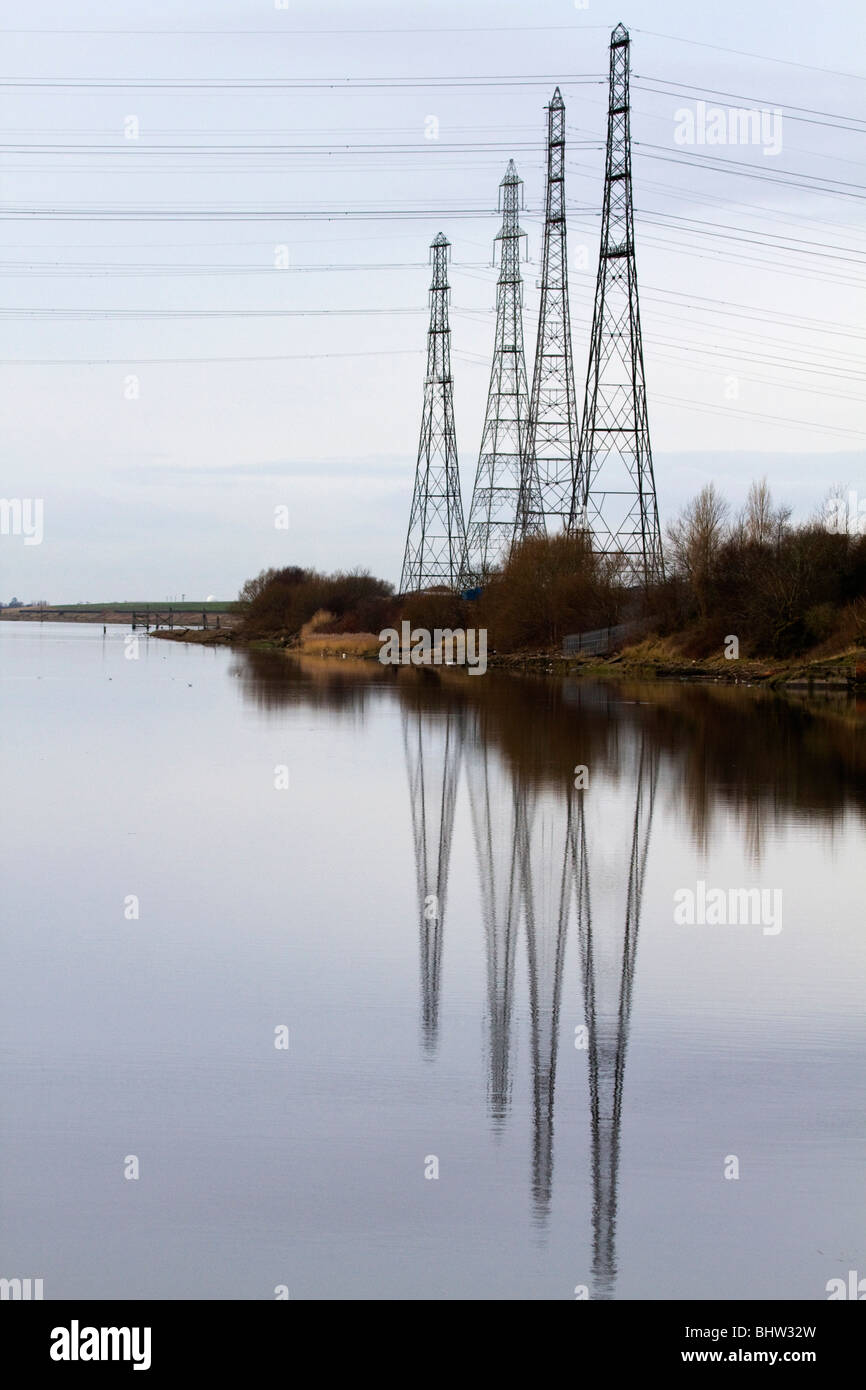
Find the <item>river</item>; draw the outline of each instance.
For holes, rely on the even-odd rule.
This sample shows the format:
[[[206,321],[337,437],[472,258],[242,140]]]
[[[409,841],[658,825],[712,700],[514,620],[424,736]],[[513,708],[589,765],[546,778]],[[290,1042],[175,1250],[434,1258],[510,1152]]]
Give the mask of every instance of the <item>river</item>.
[[[4,1277],[42,1277],[45,1298],[191,1299],[825,1299],[828,1280],[866,1269],[863,1235],[866,734],[849,702],[818,705],[739,687],[463,675],[186,645],[88,625],[1,623],[3,936],[0,981],[0,1173]]]

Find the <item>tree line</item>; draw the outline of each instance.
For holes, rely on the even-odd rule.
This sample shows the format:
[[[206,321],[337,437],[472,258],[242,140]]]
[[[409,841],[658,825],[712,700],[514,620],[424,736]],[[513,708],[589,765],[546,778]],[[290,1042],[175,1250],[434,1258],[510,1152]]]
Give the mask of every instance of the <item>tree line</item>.
[[[490,577],[477,598],[468,599],[444,590],[396,596],[391,585],[361,569],[326,574],[296,566],[265,570],[245,584],[239,596],[244,637],[296,640],[312,625],[317,632],[340,634],[377,633],[406,619],[419,628],[485,627],[491,651],[506,652],[558,650],[565,635],[639,619],[644,630],[672,639],[685,656],[700,657],[718,653],[729,634],[737,635],[742,656],[786,658],[812,652],[827,654],[866,644],[866,534],[841,485],[831,489],[820,512],[803,522],[792,523],[790,509],[775,502],[765,479],[752,484],[745,506],[736,514],[714,482],[708,483],[666,528],[666,579],[645,590],[635,588],[620,557],[595,553],[585,534],[532,537],[514,548],[505,566]]]

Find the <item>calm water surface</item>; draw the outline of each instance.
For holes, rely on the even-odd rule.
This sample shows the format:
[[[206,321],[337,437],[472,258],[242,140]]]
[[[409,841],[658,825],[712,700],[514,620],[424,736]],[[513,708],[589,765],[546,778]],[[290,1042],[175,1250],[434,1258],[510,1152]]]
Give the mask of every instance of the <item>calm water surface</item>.
[[[866,1270],[864,1231],[864,866],[866,737],[849,705],[824,711],[750,690],[436,676],[141,640],[138,660],[125,656],[126,629],[0,623],[2,940],[0,984],[0,1275],[43,1278],[46,1298],[274,1298],[398,1298],[625,1298],[824,1298],[828,1279]],[[781,890],[781,930],[675,921],[675,893],[710,888]]]

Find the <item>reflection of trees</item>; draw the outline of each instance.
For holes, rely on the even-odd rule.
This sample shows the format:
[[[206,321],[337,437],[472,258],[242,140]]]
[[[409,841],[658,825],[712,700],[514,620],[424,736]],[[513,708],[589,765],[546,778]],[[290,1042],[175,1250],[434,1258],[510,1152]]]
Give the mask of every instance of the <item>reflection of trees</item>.
[[[507,764],[534,782],[556,784],[573,755],[576,729],[579,723],[581,760],[610,775],[618,776],[618,743],[623,729],[636,726],[657,749],[664,769],[665,788],[685,811],[698,845],[707,843],[714,817],[727,809],[757,847],[764,831],[793,811],[834,823],[850,806],[866,812],[866,723],[767,693],[719,685],[627,681],[620,683],[511,677],[491,670],[482,678],[422,669],[385,667],[371,661],[331,661],[246,649],[238,651],[232,667],[244,696],[268,711],[299,703],[361,718],[378,691],[392,690],[402,705],[435,709],[445,700],[473,708],[480,738],[498,749]]]
[[[243,698],[263,711],[274,712],[294,706],[305,706],[341,714],[363,715],[377,687],[388,683],[388,669],[375,663],[348,660],[337,662],[313,658],[294,658],[276,650],[245,648],[238,652],[229,669],[231,676],[239,680]]]

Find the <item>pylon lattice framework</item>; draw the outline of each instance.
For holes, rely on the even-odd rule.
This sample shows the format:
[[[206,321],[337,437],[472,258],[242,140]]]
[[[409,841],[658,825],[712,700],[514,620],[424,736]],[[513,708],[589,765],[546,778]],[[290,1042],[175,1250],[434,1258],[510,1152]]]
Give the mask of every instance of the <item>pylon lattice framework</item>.
[[[569,304],[564,183],[565,131],[565,107],[558,87],[547,110],[548,122],[546,197],[540,308],[518,529],[520,535],[546,532],[548,520],[569,530],[574,523],[579,455],[579,435],[573,365]]]
[[[466,555],[462,578],[463,587],[486,582],[491,572],[506,562],[514,539],[521,485],[521,473],[526,450],[529,404],[522,324],[522,281],[520,269],[520,242],[524,234],[519,225],[520,192],[522,183],[511,159],[501,184],[502,227],[496,239],[500,247],[500,273],[497,286],[497,315],[493,357],[484,426],[466,534]]]
[[[412,504],[400,585],[402,593],[440,586],[456,587],[465,548],[465,538],[454,418],[448,309],[449,290],[447,266],[450,243],[441,232],[431,242],[433,273],[430,292],[430,316],[423,412]]]
[[[648,423],[634,240],[629,101],[629,34],[621,23],[613,32],[610,47],[610,91],[601,240],[584,409],[580,469],[584,490],[580,503],[597,553],[623,555],[627,575],[634,583],[647,584],[663,577],[663,560]]]

